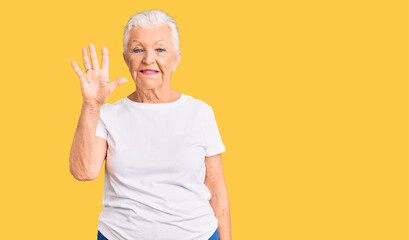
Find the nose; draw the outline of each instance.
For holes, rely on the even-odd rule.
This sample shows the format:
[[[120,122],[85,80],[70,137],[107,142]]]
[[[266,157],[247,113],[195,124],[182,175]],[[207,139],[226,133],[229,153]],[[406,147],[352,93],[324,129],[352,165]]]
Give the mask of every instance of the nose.
[[[154,52],[150,50],[147,50],[147,52],[146,50],[143,58],[143,62],[148,65],[155,62],[155,59]]]

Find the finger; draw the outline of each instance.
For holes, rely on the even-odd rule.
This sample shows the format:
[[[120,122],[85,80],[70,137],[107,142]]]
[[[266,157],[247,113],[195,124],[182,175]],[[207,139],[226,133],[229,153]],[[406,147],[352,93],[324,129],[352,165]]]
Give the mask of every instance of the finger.
[[[80,80],[84,80],[83,73],[74,60],[71,60],[71,64],[74,70],[80,79]]]
[[[99,69],[99,66],[97,56],[94,45],[93,44],[89,44],[89,48],[91,60],[92,68],[95,69]]]
[[[127,78],[123,77],[120,77],[116,79],[110,83],[109,84],[109,85],[111,89],[111,91],[116,90],[114,89],[121,85],[127,82],[128,82]]]
[[[87,52],[87,48],[83,48],[82,51],[83,61],[84,67],[86,72],[91,69],[91,67],[88,56]]]
[[[102,64],[101,68],[104,69],[108,70],[109,66],[108,50],[107,49],[105,46],[102,46]]]

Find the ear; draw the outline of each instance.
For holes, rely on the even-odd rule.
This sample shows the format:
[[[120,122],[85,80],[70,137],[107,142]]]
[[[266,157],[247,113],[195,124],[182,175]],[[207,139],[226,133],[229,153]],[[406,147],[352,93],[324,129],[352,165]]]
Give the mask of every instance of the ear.
[[[127,60],[125,52],[124,51],[123,56],[124,60],[127,65],[128,66],[129,66]]]
[[[181,60],[181,53],[182,55],[181,51],[178,51],[177,54],[176,59],[176,63],[174,69],[171,70],[174,72],[175,72],[177,67],[179,64]]]

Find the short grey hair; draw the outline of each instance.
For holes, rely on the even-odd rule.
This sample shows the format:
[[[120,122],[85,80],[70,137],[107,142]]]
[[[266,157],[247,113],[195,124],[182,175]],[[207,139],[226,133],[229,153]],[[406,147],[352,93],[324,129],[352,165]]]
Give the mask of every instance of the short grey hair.
[[[130,31],[134,28],[140,27],[147,28],[162,24],[166,24],[170,27],[172,35],[173,44],[176,51],[179,51],[179,36],[178,27],[176,22],[173,17],[169,16],[162,10],[148,10],[132,15],[124,29],[124,37],[123,41],[124,53],[126,53],[127,49],[127,38]]]

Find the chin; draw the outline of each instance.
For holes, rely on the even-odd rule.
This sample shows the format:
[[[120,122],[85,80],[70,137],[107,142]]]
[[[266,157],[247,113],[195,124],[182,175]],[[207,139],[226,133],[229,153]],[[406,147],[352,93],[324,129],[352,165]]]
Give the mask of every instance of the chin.
[[[142,86],[143,85],[145,89],[151,89],[156,88],[161,85],[162,85],[162,79],[158,78],[159,79],[151,78],[147,78],[145,79],[141,79],[138,81],[136,82],[140,82]]]

